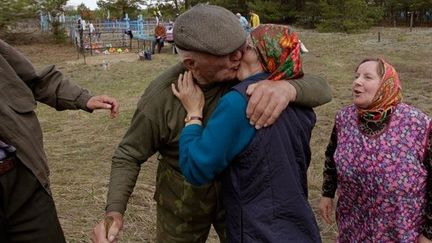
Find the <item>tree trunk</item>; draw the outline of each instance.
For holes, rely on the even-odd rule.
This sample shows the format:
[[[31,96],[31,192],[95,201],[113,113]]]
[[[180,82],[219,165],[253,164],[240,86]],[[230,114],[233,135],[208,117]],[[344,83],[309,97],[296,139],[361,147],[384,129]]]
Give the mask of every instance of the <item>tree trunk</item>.
[[[418,24],[418,26],[422,26],[423,24],[423,17],[425,13],[425,10],[423,9],[421,9],[417,12],[419,13],[417,18]]]
[[[174,0],[175,7],[176,13],[179,13],[179,9],[178,2],[177,0]]]
[[[409,17],[409,9],[406,8],[405,11],[405,17],[404,15],[405,19],[405,22],[408,27],[409,25],[409,20],[410,22]]]
[[[410,20],[410,31],[412,31],[414,19],[414,13],[416,12],[413,11],[409,12],[411,13]]]
[[[305,0],[296,0],[296,9],[300,11],[304,9],[305,4]]]
[[[394,8],[392,5],[390,8],[390,23],[392,23],[394,28],[395,27],[396,27],[397,20],[396,15],[394,9]]]

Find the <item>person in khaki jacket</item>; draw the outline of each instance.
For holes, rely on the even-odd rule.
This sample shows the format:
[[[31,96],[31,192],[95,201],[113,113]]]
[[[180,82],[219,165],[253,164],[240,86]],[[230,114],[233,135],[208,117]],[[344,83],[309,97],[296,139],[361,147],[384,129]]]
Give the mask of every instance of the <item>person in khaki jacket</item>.
[[[75,109],[80,109],[90,112],[96,109],[106,109],[110,110],[111,117],[115,117],[118,111],[118,104],[116,100],[107,96],[91,96],[88,91],[69,81],[54,66],[50,66],[37,73],[31,62],[21,53],[0,39],[0,242],[19,242],[46,243],[53,242],[57,243],[66,242],[57,215],[53,199],[50,191],[49,172],[46,155],[43,149],[42,131],[37,117],[34,111],[37,101],[44,103],[58,110]]]

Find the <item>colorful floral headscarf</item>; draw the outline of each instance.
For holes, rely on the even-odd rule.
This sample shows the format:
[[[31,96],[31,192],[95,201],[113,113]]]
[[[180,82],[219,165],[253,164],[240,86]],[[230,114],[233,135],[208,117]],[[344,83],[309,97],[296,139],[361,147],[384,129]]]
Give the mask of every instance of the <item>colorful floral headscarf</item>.
[[[300,58],[300,43],[297,35],[295,32],[291,32],[288,26],[268,24],[263,24],[254,29],[251,33],[252,44],[256,48],[262,64],[265,70],[271,74],[268,79],[272,80],[291,79],[298,78],[303,76],[302,65]]]
[[[402,99],[401,85],[398,74],[393,66],[392,66],[383,59],[379,59],[384,65],[384,73],[379,87],[375,95],[371,104],[367,108],[363,109],[359,107],[357,108],[360,116],[366,121],[376,122],[383,121],[386,117],[390,110],[398,104]]]

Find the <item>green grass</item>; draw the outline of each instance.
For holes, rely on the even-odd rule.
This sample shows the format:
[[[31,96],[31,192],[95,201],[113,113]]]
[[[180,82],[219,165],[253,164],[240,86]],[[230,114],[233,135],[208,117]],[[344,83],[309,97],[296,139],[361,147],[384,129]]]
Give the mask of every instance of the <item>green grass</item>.
[[[170,65],[177,61],[177,56],[172,55],[169,48],[165,48],[162,54],[153,56],[153,61],[138,61],[137,55],[133,53],[118,55],[87,57],[85,65],[83,58],[77,59],[77,54],[72,46],[44,45],[18,46],[35,64],[38,68],[55,63],[67,76],[96,94],[108,94],[117,98],[121,105],[120,117],[110,120],[106,112],[97,111],[92,114],[80,111],[70,111],[58,112],[40,103],[37,110],[44,133],[45,148],[48,156],[51,170],[52,189],[58,212],[68,242],[88,242],[93,225],[103,217],[110,167],[110,160],[114,150],[127,129],[139,98],[151,80]],[[403,87],[404,101],[414,105],[430,115],[432,111],[432,54],[432,30],[426,28],[413,30],[397,28],[377,28],[363,33],[350,35],[337,33],[319,33],[307,30],[298,30],[300,37],[310,52],[304,56],[304,72],[318,74],[327,79],[332,86],[334,98],[330,103],[316,109],[318,120],[313,133],[312,146],[313,156],[309,174],[310,200],[315,212],[319,201],[324,153],[333,124],[334,115],[337,110],[351,102],[351,94],[350,89],[355,67],[363,58],[371,56],[385,57],[399,71]],[[155,204],[153,198],[157,161],[153,156],[143,167],[133,195],[130,200],[125,218],[125,228],[120,242],[153,242],[155,235]],[[324,242],[333,242],[337,231],[335,225],[326,226],[317,215]],[[103,70],[101,66],[103,58],[110,62],[108,70]],[[377,32],[381,31],[381,42],[377,42]],[[214,234],[208,242],[216,242]]]

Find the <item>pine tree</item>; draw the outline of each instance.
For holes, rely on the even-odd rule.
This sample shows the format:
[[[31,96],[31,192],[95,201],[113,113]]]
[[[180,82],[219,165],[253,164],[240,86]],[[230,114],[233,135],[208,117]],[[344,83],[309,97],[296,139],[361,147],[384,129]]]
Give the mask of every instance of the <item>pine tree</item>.
[[[37,6],[33,0],[10,0],[8,1],[0,1],[0,31],[5,30],[9,26],[14,23],[25,18],[36,17],[37,15]]]
[[[326,32],[331,32],[333,31],[350,33],[369,28],[375,23],[382,18],[382,8],[368,5],[365,0],[320,0],[320,6],[322,10],[322,18],[318,26],[318,30]]]

